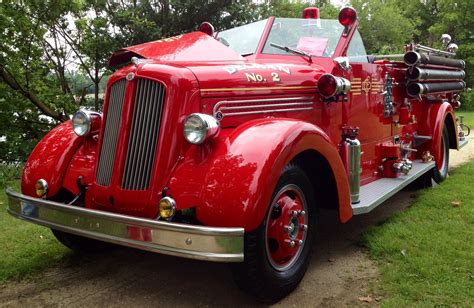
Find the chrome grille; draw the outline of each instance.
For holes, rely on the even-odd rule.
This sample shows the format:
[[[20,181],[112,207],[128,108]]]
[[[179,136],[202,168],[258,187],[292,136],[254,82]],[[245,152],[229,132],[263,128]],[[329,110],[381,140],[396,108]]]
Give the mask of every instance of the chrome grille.
[[[122,179],[122,188],[132,190],[143,190],[148,189],[152,171],[153,163],[155,156],[161,119],[162,108],[165,96],[165,87],[161,83],[145,79],[138,79],[135,96],[135,101],[133,109],[133,116],[127,151],[124,171]]]
[[[108,105],[105,127],[102,139],[102,143],[96,179],[97,183],[103,186],[109,186],[111,181],[115,158],[121,120],[125,93],[126,80],[123,79],[116,82],[111,86]]]

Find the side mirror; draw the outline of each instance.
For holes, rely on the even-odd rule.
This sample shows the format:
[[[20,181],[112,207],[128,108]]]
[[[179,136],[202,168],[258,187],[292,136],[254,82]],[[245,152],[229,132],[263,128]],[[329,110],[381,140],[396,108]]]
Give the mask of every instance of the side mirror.
[[[350,63],[348,57],[335,57],[333,61],[343,70],[347,72],[351,69]]]

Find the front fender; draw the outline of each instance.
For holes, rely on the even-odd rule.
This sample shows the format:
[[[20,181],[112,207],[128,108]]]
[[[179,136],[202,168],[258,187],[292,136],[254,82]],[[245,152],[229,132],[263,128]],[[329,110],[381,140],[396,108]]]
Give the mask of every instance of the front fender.
[[[458,137],[456,120],[452,106],[446,102],[439,104],[431,104],[425,109],[419,129],[419,134],[422,135],[432,136],[432,140],[423,149],[428,150],[434,155],[436,163],[439,167],[442,163],[441,158],[442,157],[441,150],[442,152],[441,144],[443,127],[446,123],[450,136],[452,136],[450,142],[450,148],[454,149],[458,149]]]
[[[48,196],[53,196],[58,192],[62,185],[63,179],[69,164],[74,154],[81,144],[83,140],[75,134],[71,126],[71,121],[67,121],[62,123],[49,132],[36,146],[29,157],[25,165],[22,176],[22,182],[21,187],[23,194],[36,197],[35,188],[35,184],[38,179],[45,179],[48,183]]]
[[[346,221],[352,216],[349,189],[345,170],[335,145],[332,144],[328,136],[318,127],[309,123],[296,120],[280,119],[261,119],[244,123],[236,129],[222,131],[218,138],[211,143],[191,148],[177,167],[169,183],[168,195],[172,196],[176,201],[178,208],[196,207],[197,219],[208,226],[243,227],[248,231],[257,228],[261,223],[282,170],[297,154],[307,150],[316,150],[325,157],[334,173],[338,188],[341,221]]]

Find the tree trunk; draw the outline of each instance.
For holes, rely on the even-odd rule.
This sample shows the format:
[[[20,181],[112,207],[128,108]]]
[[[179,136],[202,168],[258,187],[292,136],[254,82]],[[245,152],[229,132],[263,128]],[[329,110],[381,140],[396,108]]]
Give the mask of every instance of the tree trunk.
[[[95,97],[95,110],[98,111],[99,111],[99,88],[100,80],[99,76],[98,57],[98,53],[96,49],[95,68],[95,76],[94,81],[95,87],[94,91]]]

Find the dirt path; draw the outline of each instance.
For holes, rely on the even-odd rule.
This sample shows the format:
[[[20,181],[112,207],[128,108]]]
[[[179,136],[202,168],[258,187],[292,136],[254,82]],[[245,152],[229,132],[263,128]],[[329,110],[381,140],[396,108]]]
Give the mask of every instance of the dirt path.
[[[209,263],[170,257],[130,249],[122,248],[111,253],[85,257],[75,257],[64,264],[46,271],[34,280],[14,283],[0,287],[0,306],[177,306],[243,306],[256,305],[255,301],[239,291],[233,283],[228,267],[224,264]],[[296,306],[321,306],[338,307],[344,305],[364,305],[377,306],[376,296],[368,293],[368,282],[377,278],[377,267],[367,258],[365,249],[358,244],[361,235],[367,228],[383,221],[395,213],[404,209],[410,205],[412,192],[403,191],[369,214],[355,217],[348,223],[343,225],[339,224],[335,215],[329,212],[322,212],[321,230],[315,245],[315,253],[309,269],[303,281],[296,291],[275,306],[281,307]],[[461,152],[451,151],[451,165],[456,166],[474,157],[474,139]],[[360,301],[359,297],[370,295],[374,300],[369,304]]]

